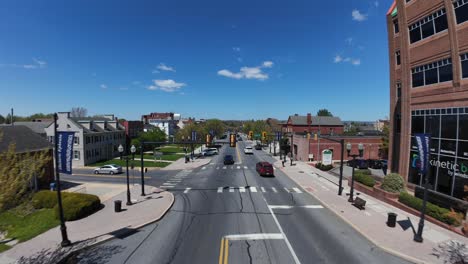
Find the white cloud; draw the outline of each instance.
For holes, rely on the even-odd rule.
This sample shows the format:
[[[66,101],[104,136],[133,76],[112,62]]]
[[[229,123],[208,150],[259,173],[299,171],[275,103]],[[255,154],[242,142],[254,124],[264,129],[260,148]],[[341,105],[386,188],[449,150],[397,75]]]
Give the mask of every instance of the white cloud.
[[[19,68],[28,69],[34,69],[45,68],[47,64],[45,61],[37,60],[39,59],[32,58],[33,62],[32,64],[0,64],[0,67]]]
[[[35,58],[33,58],[33,61],[37,64],[39,68],[43,68],[48,64],[44,61],[42,61]]]
[[[240,47],[233,47],[233,49],[232,47],[233,51],[238,52],[240,52],[241,48],[240,50]]]
[[[154,84],[147,87],[150,90],[159,90],[167,92],[174,92],[187,85],[184,83],[178,83],[171,79],[166,79],[168,80],[153,80]]]
[[[25,69],[37,69],[38,67],[38,65],[33,65],[29,64],[27,65],[23,65],[21,66]]]
[[[244,60],[240,57],[238,57],[237,60],[238,62],[242,62]]]
[[[377,1],[374,2],[375,7],[379,7],[379,2]]]
[[[123,87],[119,88],[119,90],[124,91],[128,90],[128,87]]]
[[[157,70],[153,70],[152,73],[155,74],[159,73],[161,72]]]
[[[240,72],[236,73],[226,69],[219,70],[217,73],[218,75],[230,78],[237,79],[250,79],[265,80],[269,78],[269,75],[263,72],[261,68],[269,68],[273,67],[274,63],[271,61],[264,61],[261,66],[251,67],[247,67],[245,66],[240,68]]]
[[[109,87],[105,84],[101,84],[100,87],[102,89],[106,89]]]
[[[359,59],[352,59],[351,62],[352,65],[359,66],[361,64],[361,60]]]
[[[350,62],[351,60],[352,59],[348,57],[343,60],[345,62]]]
[[[336,55],[334,58],[334,63],[339,63],[343,61],[343,59],[340,55]]]
[[[352,16],[353,20],[361,22],[367,19],[367,15],[366,14],[362,14],[359,10],[355,9],[352,12]]]
[[[347,39],[345,40],[348,45],[352,45],[353,43],[353,38],[351,37],[347,37],[349,38],[345,38]]]
[[[175,69],[172,67],[168,66],[163,63],[160,63],[157,67],[157,69],[164,71],[168,71],[175,72]]]
[[[139,85],[142,83],[139,81],[133,81],[132,84],[135,85]]]

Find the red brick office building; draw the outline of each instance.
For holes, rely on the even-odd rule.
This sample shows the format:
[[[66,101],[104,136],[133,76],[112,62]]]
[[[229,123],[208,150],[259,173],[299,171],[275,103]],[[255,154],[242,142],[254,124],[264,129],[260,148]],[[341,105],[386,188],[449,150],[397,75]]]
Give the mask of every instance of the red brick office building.
[[[435,191],[462,199],[468,196],[464,190],[468,184],[468,0],[396,0],[387,13],[387,24],[389,47],[390,77],[390,129],[389,170],[400,173],[410,184],[420,185],[422,181],[417,169],[418,159],[417,150],[414,140],[414,133],[430,133],[432,137],[430,151],[430,167],[429,180]]]

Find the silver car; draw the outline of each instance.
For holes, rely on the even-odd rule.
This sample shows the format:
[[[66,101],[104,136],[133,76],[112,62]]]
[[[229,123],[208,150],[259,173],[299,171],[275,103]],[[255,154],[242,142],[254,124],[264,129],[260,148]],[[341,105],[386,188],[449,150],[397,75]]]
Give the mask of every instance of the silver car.
[[[112,175],[115,174],[122,173],[122,167],[118,165],[112,164],[108,164],[110,165],[105,165],[101,167],[97,168],[94,170],[94,174],[108,174]]]

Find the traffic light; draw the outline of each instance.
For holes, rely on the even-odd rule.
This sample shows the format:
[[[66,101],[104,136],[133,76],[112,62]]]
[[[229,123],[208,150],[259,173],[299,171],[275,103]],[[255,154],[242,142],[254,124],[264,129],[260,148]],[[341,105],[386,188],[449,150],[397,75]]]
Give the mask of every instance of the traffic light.
[[[310,139],[310,135],[311,137],[310,133],[307,133],[307,139],[309,142]]]
[[[236,140],[237,142],[236,136],[235,134],[230,134],[230,147],[236,147]]]
[[[249,131],[249,139],[252,140],[253,139],[253,135],[254,135],[253,131]]]
[[[211,146],[212,142],[212,136],[209,134],[207,134],[206,137],[206,147],[207,147]]]
[[[262,140],[265,141],[266,141],[267,136],[267,132],[263,131],[262,134]]]

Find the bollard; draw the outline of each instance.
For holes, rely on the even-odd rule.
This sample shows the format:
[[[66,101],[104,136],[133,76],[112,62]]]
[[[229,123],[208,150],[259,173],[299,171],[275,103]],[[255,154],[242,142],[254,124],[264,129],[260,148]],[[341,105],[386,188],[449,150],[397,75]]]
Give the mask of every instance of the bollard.
[[[121,200],[115,200],[114,203],[114,210],[116,213],[121,212],[121,208],[122,210],[121,206],[122,202]]]

